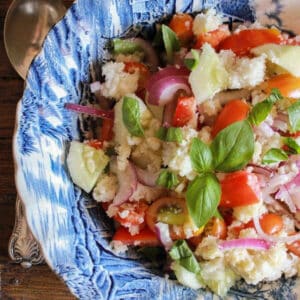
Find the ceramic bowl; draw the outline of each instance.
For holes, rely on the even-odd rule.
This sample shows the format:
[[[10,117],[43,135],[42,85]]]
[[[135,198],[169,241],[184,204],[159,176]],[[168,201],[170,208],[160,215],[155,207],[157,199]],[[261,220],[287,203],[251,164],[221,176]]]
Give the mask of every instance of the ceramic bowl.
[[[68,11],[66,15],[50,32],[39,55],[34,61],[29,71],[23,96],[18,105],[16,120],[17,127],[14,139],[14,153],[16,165],[16,183],[18,191],[23,201],[29,227],[42,248],[45,259],[49,265],[64,281],[74,295],[81,299],[194,299],[215,299],[211,292],[202,290],[194,291],[164,277],[163,272],[149,266],[133,251],[123,255],[117,255],[112,252],[109,243],[112,232],[111,224],[99,207],[91,200],[90,196],[75,187],[70,178],[65,163],[65,158],[68,142],[79,137],[78,122],[77,116],[64,109],[64,103],[69,102],[77,103],[84,96],[86,84],[95,79],[102,60],[106,55],[106,46],[109,38],[126,35],[133,24],[139,24],[134,29],[151,30],[152,23],[176,12],[189,12],[198,11],[213,6],[231,20],[235,18],[251,21],[258,19],[264,24],[274,24],[288,30],[300,33],[299,4],[297,0],[284,1],[278,0],[235,1],[165,0],[78,0]],[[297,299],[298,283],[295,279],[282,280],[276,282],[251,286],[241,282],[231,289],[229,297],[233,299],[249,298],[254,299]]]

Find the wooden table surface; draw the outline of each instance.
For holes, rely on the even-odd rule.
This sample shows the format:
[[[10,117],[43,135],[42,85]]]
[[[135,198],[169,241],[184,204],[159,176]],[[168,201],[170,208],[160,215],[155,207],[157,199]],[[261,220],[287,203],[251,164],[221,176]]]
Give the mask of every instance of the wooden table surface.
[[[14,171],[12,153],[12,137],[14,129],[15,114],[16,104],[22,95],[24,82],[18,75],[11,66],[6,54],[3,41],[3,31],[4,19],[11,0],[0,0],[0,35],[1,39],[0,48],[0,299],[6,300],[7,299],[54,299],[74,299],[68,289],[60,279],[51,271],[47,265],[35,266],[25,270],[21,266],[10,261],[8,254],[8,241],[13,228],[15,207],[16,191],[14,181]],[[68,8],[72,2],[64,0],[64,3]]]

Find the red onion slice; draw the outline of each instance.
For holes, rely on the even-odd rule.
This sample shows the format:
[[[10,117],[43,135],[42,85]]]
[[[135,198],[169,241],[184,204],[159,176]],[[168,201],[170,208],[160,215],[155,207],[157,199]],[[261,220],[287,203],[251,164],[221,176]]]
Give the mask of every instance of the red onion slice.
[[[170,76],[160,79],[161,80],[155,82],[148,91],[149,95],[148,101],[150,104],[162,106],[167,104],[173,100],[175,95],[177,91],[182,90],[184,90],[187,94],[191,94],[191,89],[190,89],[187,76]]]
[[[150,90],[153,84],[158,81],[164,78],[172,76],[189,76],[190,72],[186,67],[181,66],[177,68],[178,67],[172,66],[168,66],[166,67],[161,69],[157,72],[152,75],[148,81],[146,88],[148,90]]]
[[[218,247],[222,250],[229,250],[239,248],[251,249],[258,250],[267,250],[270,248],[271,244],[263,239],[253,238],[243,238],[239,239],[227,240],[219,242]]]
[[[137,177],[138,182],[139,182],[144,185],[147,186],[151,187],[155,187],[156,185],[156,181],[158,177],[159,173],[160,172],[153,173],[147,170],[142,169],[136,166],[135,165],[135,169]]]
[[[158,235],[158,237],[161,242],[164,246],[167,251],[170,250],[173,244],[173,242],[170,236],[169,225],[161,222],[159,222],[155,224],[155,229]]]
[[[165,105],[163,115],[163,127],[164,127],[168,128],[172,126],[173,118],[175,110],[177,105],[176,101],[172,101]]]
[[[82,113],[90,115],[101,118],[108,119],[113,119],[114,117],[114,112],[112,111],[108,111],[95,108],[78,104],[70,103],[66,103],[65,106],[66,109],[79,113]]]
[[[292,198],[286,186],[287,185],[282,185],[279,189],[277,193],[275,195],[275,199],[280,200],[285,203],[289,208],[290,212],[295,213],[296,213],[297,210]]]
[[[113,201],[113,205],[116,206],[120,205],[125,202],[129,199],[136,189],[138,184],[136,172],[134,167],[129,161],[128,165],[124,171],[117,170],[117,176],[119,184],[119,188],[117,193]]]

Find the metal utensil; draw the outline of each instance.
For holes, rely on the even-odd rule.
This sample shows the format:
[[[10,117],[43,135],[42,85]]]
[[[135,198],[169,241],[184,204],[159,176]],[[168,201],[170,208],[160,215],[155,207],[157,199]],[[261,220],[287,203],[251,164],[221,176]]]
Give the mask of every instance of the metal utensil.
[[[45,37],[52,26],[64,16],[66,9],[61,0],[14,0],[9,8],[5,19],[4,30],[4,41],[7,54],[12,65],[22,78],[25,79],[27,72],[32,60],[39,52],[42,46]]]

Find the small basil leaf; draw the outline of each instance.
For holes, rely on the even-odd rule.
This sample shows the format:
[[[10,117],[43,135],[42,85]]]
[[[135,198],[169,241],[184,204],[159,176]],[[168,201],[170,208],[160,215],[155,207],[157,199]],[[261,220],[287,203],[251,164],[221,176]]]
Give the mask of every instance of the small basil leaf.
[[[125,39],[121,39],[115,38],[117,39],[113,39],[112,44],[113,42],[113,50],[115,54],[131,54],[135,52],[140,51],[142,50],[140,46],[135,42],[133,40]]]
[[[125,96],[123,100],[122,109],[122,114],[123,122],[130,134],[134,136],[138,136],[139,137],[144,136],[144,132],[142,126],[141,127],[140,114],[140,109],[139,104],[137,100],[133,98]]]
[[[166,138],[165,140],[168,142],[176,142],[181,143],[183,139],[183,136],[181,128],[177,127],[169,127],[167,131]]]
[[[174,260],[178,262],[183,267],[189,271],[196,274],[200,272],[201,270],[200,266],[192,251],[191,250],[185,240],[177,240],[173,245],[169,252],[170,257]]]
[[[166,139],[167,132],[167,128],[163,127],[160,127],[156,133],[156,137],[160,139],[161,140],[165,141]]]
[[[190,70],[194,70],[198,65],[200,60],[200,55],[198,51],[194,49],[193,50],[192,48],[191,53],[193,57],[194,58],[185,58],[184,61],[185,66]]]
[[[189,154],[193,168],[196,172],[200,173],[204,172],[211,171],[213,167],[213,160],[212,153],[210,147],[199,139],[197,138],[193,138]]]
[[[262,160],[262,163],[265,164],[269,164],[276,163],[287,160],[288,159],[288,155],[282,149],[276,148],[272,148],[266,152]]]
[[[266,100],[274,104],[278,101],[283,99],[283,97],[279,89],[277,88],[272,88],[271,92],[267,99]]]
[[[261,102],[256,104],[252,109],[250,113],[249,112],[248,121],[253,125],[258,125],[265,120],[271,111],[274,104],[275,103],[279,100],[283,98],[278,89],[272,89],[271,93],[265,100]]]
[[[171,142],[176,142],[181,143],[183,139],[183,136],[181,128],[177,127],[168,127],[170,128],[161,127],[156,133],[156,137],[164,141]]]
[[[292,150],[291,152],[296,154],[300,154],[300,146],[295,139],[291,138],[292,137],[288,137],[284,139],[284,144],[288,146],[290,150]]]
[[[252,129],[248,121],[246,120],[236,122],[230,125],[219,132],[216,137],[211,144],[211,148],[214,160],[215,168],[218,171],[226,172],[230,172],[242,169],[251,159],[253,155],[254,151],[254,137]]]
[[[179,181],[176,174],[173,173],[169,171],[165,170],[163,170],[159,175],[156,181],[156,184],[160,186],[164,187],[168,189],[172,189],[174,186],[178,185]]]
[[[167,26],[166,25],[162,25],[162,34],[165,50],[166,50],[167,58],[168,61],[171,62],[173,61],[173,57],[174,53],[175,52],[180,50],[180,44],[177,36],[173,30]]]
[[[223,217],[218,210],[217,208],[216,211],[214,215],[212,215],[218,219],[224,220],[223,219]]]
[[[287,112],[288,110],[289,122],[293,133],[294,132],[299,131],[300,129],[300,101],[296,102],[287,108]]]
[[[186,194],[187,204],[188,209],[189,213],[197,227],[201,227],[207,223],[211,217],[215,215],[217,207],[220,201],[221,194],[221,190],[220,185],[215,175],[211,173],[202,174],[195,178],[188,186]]]

